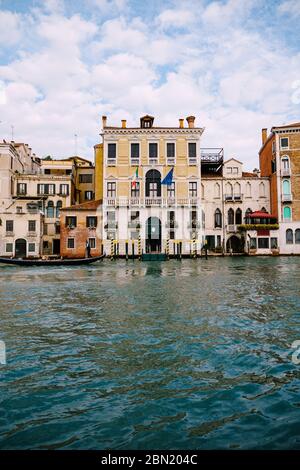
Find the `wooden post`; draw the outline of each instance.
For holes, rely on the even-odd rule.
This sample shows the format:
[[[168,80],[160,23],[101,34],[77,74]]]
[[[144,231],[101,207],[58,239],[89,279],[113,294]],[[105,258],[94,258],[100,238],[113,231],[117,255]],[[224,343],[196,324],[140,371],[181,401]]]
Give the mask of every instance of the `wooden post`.
[[[125,245],[125,249],[126,261],[128,261],[128,240],[126,240]]]
[[[135,253],[135,244],[133,239],[132,241],[132,258],[134,261]]]
[[[182,257],[182,241],[180,241],[179,244],[179,258],[181,261]]]
[[[196,259],[197,257],[196,243],[195,234],[193,234],[193,258]]]
[[[139,235],[138,240],[138,255],[140,261],[141,259],[141,238]]]
[[[112,237],[111,242],[111,248],[110,252],[111,262],[114,258],[114,241]]]
[[[166,254],[168,261],[169,259],[169,238],[167,238],[166,243]]]

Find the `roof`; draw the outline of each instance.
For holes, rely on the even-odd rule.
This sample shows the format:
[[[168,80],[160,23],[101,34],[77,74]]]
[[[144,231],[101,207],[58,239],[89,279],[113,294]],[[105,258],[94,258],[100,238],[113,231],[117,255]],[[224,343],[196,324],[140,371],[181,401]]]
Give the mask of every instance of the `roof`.
[[[224,165],[231,161],[234,161],[240,164],[244,164],[242,162],[233,157],[229,159],[224,162]]]
[[[255,211],[255,212],[250,213],[248,217],[253,218],[277,219],[277,217],[275,215],[267,213],[268,212],[259,211]]]
[[[66,210],[78,211],[83,210],[96,210],[102,204],[102,200],[92,200],[94,201],[90,201],[83,203],[79,204],[75,204],[75,205],[63,208],[61,208],[61,211]]]
[[[257,178],[258,176],[258,174],[257,173],[249,172],[242,172],[242,176],[244,177],[251,178]]]
[[[291,128],[295,128],[300,127],[300,122],[296,122],[298,123],[292,123],[287,125],[277,126],[273,126],[271,130],[273,133],[273,129],[275,130],[280,129]]]

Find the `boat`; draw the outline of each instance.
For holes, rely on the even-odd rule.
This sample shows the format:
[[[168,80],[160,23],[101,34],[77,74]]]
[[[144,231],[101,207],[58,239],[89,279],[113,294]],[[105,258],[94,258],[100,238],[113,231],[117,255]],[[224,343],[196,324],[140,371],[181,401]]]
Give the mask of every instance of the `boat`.
[[[103,259],[105,255],[94,257],[73,259],[69,258],[61,259],[30,259],[14,258],[10,258],[0,257],[0,263],[12,265],[27,266],[71,266],[91,264]]]

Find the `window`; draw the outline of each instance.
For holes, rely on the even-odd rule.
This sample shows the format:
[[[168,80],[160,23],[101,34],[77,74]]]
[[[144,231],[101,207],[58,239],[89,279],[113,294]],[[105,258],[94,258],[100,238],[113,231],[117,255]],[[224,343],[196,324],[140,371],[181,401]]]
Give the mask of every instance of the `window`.
[[[295,244],[300,244],[300,229],[296,229],[295,232]]]
[[[197,182],[189,182],[189,197],[194,198],[192,197],[197,197]]]
[[[169,228],[175,228],[175,211],[168,211],[167,216],[167,224]]]
[[[255,238],[250,238],[250,249],[257,249],[257,239]]]
[[[236,211],[235,218],[236,225],[238,225],[242,224],[242,211],[239,207]]]
[[[146,173],[146,192],[146,197],[161,197],[161,175],[159,171],[154,169],[150,170]]]
[[[29,243],[28,246],[28,252],[35,252],[35,243]]]
[[[51,174],[51,169],[44,169],[44,174],[48,175]]]
[[[54,206],[53,201],[48,201],[47,208],[47,212],[46,216],[49,218],[53,218],[54,216]]]
[[[133,228],[137,228],[138,224],[139,226],[139,222],[140,212],[138,211],[131,211],[130,214],[130,227]]]
[[[189,163],[192,164],[196,164],[197,160],[197,155],[196,144],[195,142],[192,142],[188,143],[188,153]]]
[[[250,215],[252,212],[253,211],[249,208],[248,208],[245,213],[245,223],[251,223]]]
[[[71,169],[67,169],[65,172],[67,176],[68,175],[72,174],[72,170]]]
[[[248,182],[247,181],[246,188],[246,197],[251,197],[251,184]]]
[[[258,238],[258,248],[261,249],[268,249],[269,247],[269,238]]]
[[[265,186],[263,182],[262,181],[259,185],[259,197],[265,197]]]
[[[54,195],[55,193],[55,184],[38,184],[38,195]]]
[[[272,160],[271,163],[271,172],[274,173],[276,172],[276,160]]]
[[[6,232],[13,232],[14,222],[11,220],[7,220],[6,223]]]
[[[167,197],[170,198],[175,198],[175,182],[173,181],[170,186],[169,184],[167,187]]]
[[[93,181],[93,175],[91,174],[80,174],[79,177],[79,183],[92,183]]]
[[[228,211],[228,225],[233,225],[234,223],[234,211],[231,207]]]
[[[67,184],[60,184],[60,194],[63,195],[67,196],[69,193],[69,185]]]
[[[280,148],[283,149],[288,149],[289,147],[289,138],[285,137],[281,137],[283,138],[280,138]]]
[[[234,174],[238,174],[238,167],[233,167],[232,170],[233,175]]]
[[[108,182],[107,185],[107,197],[111,198],[115,198],[116,196],[116,182]]]
[[[222,226],[222,215],[220,210],[218,209],[216,209],[215,214],[215,228],[221,228]]]
[[[284,207],[283,212],[283,216],[284,220],[289,221],[291,220],[291,208],[289,206],[285,206],[287,207]]]
[[[292,229],[287,229],[286,232],[286,244],[293,244],[294,240],[293,239],[293,233]]]
[[[225,200],[232,200],[233,198],[233,188],[231,183],[226,183],[225,190]]]
[[[140,149],[139,143],[131,143],[131,164],[137,164],[139,163]]]
[[[91,249],[95,249],[96,247],[96,238],[90,238],[88,239],[89,243]]]
[[[175,143],[172,142],[170,143],[171,142],[167,143],[167,163],[171,163],[171,164],[175,162]]]
[[[60,211],[62,207],[62,201],[58,200],[57,202],[56,209],[56,218],[59,218],[60,214]]]
[[[221,191],[220,190],[220,185],[219,183],[215,183],[214,188],[214,197],[216,198],[220,198]]]
[[[67,241],[67,248],[70,249],[74,249],[75,247],[75,239],[73,238],[68,238]]]
[[[31,232],[35,232],[36,230],[36,221],[34,220],[29,220],[28,223],[28,231]]]
[[[241,197],[241,186],[237,181],[234,185],[234,199],[240,199]]]
[[[291,191],[290,181],[288,180],[284,180],[283,183],[283,194],[286,195],[290,195]]]
[[[197,228],[197,210],[192,210],[190,213],[190,220],[191,228],[193,228],[193,229]]]
[[[97,217],[95,216],[87,216],[86,219],[86,227],[91,228],[96,228],[97,226]]]
[[[286,156],[282,158],[282,166],[283,170],[289,170],[290,166],[289,158],[290,157]]]
[[[228,175],[229,174],[232,174],[232,167],[227,167],[226,171]]]
[[[205,228],[205,213],[202,209],[202,228]]]
[[[138,198],[140,194],[140,182],[136,182],[134,187],[131,186],[131,197],[134,198]]]
[[[85,200],[92,200],[93,198],[93,192],[91,191],[85,191]]]
[[[61,224],[57,223],[55,225],[55,232],[56,234],[60,234],[60,225]]]
[[[278,239],[275,237],[271,237],[271,249],[277,249],[278,247]]]
[[[115,212],[113,211],[107,211],[107,227],[105,228],[111,229],[115,229],[116,227]]]
[[[23,208],[21,206],[17,206],[16,209],[16,213],[18,214],[22,214],[23,212]]]
[[[67,216],[65,219],[65,224],[68,228],[69,227],[75,228],[77,225],[77,217],[75,216]]]
[[[156,163],[158,158],[158,144],[156,143],[149,143],[149,162],[152,163]]]
[[[115,165],[116,163],[116,143],[108,143],[107,148],[108,162],[107,160],[108,165]]]
[[[26,195],[27,193],[27,184],[25,183],[18,183],[17,186],[17,194],[20,195]]]
[[[149,185],[149,197],[154,197],[154,198],[158,196],[158,186],[157,182],[150,182]]]
[[[6,253],[12,253],[13,251],[13,243],[6,243]]]

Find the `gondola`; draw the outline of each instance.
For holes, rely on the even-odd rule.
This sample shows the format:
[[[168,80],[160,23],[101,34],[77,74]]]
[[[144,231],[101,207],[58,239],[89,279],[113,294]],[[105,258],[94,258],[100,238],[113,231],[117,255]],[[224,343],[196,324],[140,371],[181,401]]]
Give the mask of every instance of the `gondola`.
[[[105,255],[101,255],[101,256],[85,258],[69,259],[32,259],[10,258],[0,257],[0,263],[12,265],[25,266],[73,266],[91,264],[103,259]]]

